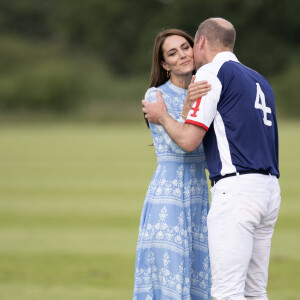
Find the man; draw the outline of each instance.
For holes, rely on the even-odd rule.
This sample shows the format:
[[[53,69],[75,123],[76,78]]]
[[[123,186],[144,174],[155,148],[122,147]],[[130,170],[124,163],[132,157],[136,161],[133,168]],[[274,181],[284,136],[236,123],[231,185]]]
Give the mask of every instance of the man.
[[[162,125],[174,141],[186,151],[193,151],[203,140],[212,187],[211,191],[212,199],[211,207],[208,217],[208,233],[212,275],[212,295],[215,300],[268,299],[266,291],[271,239],[278,215],[281,199],[280,195],[278,161],[278,137],[274,97],[271,86],[263,76],[239,63],[233,52],[235,37],[235,30],[232,24],[222,18],[211,18],[201,23],[195,36],[194,59],[197,70],[196,81],[208,80],[213,89],[205,96],[195,102],[191,108],[184,124],[177,122],[169,116],[160,93],[157,94],[158,101],[154,104],[143,100],[143,111],[148,121]]]

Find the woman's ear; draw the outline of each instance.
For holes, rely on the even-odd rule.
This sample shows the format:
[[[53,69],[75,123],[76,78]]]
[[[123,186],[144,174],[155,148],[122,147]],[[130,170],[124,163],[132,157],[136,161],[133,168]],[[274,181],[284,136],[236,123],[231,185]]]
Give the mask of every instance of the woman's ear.
[[[170,69],[168,65],[163,61],[160,62],[160,63],[163,68],[167,71],[170,71]]]

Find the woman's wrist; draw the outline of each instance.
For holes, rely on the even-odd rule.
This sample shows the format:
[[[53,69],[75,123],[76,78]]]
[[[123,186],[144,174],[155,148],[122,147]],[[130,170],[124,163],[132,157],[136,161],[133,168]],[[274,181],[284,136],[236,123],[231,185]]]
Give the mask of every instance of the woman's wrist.
[[[186,113],[185,115],[184,112],[182,112],[181,115],[181,117],[185,120],[187,117]]]

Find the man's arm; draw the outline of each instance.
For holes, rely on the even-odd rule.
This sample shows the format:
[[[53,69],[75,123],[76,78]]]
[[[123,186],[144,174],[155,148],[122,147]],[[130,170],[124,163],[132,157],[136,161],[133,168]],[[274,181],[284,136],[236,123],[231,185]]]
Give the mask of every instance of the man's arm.
[[[195,150],[201,143],[206,132],[202,127],[197,126],[190,124],[183,124],[176,121],[168,114],[167,110],[160,91],[157,91],[157,102],[151,103],[145,100],[142,101],[143,105],[143,111],[145,115],[149,122],[157,124],[161,124],[164,128],[173,141],[184,150],[189,152]]]

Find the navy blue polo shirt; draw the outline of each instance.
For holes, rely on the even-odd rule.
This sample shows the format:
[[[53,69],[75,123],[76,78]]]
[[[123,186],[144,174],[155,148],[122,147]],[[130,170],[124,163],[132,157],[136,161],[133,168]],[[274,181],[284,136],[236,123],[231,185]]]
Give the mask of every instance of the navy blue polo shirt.
[[[196,74],[196,81],[206,80],[212,85],[212,90],[205,96],[195,102],[188,115],[186,122],[192,124],[203,127],[207,132],[204,138],[204,146],[208,169],[210,173],[210,179],[213,180],[230,173],[255,170],[266,171],[273,175],[279,177],[278,158],[278,131],[276,118],[274,93],[269,83],[262,75],[240,63],[232,52],[219,52],[212,62],[201,67]]]

